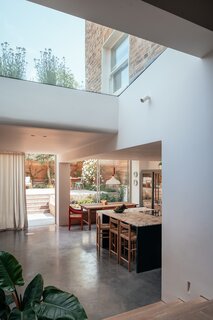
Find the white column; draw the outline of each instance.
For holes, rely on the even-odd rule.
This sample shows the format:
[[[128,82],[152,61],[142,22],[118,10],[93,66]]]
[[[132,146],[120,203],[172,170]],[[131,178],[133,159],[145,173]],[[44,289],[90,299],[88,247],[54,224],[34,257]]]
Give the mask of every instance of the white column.
[[[56,223],[61,226],[68,225],[68,211],[70,200],[70,163],[57,163],[57,170],[56,197],[56,209],[57,207]]]

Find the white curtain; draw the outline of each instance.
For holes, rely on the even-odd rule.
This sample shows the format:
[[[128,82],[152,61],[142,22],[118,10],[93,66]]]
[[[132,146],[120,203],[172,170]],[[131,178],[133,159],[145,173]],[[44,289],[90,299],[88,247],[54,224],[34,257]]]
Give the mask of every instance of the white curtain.
[[[8,230],[6,229],[18,230],[23,229],[27,227],[26,197],[25,194],[25,155],[21,153],[0,153],[0,230]]]

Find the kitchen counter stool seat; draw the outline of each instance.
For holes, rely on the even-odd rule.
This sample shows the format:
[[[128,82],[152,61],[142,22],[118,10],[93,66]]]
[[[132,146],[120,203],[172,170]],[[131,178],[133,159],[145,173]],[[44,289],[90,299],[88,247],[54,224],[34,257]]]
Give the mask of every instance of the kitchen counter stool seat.
[[[117,256],[117,261],[119,264],[119,220],[115,219],[111,217],[110,216],[109,227],[109,252],[110,256],[112,254],[116,256]]]
[[[97,213],[96,218],[96,246],[99,257],[100,255],[100,248],[102,247],[102,243],[104,239],[109,239],[109,224],[101,222],[101,218]]]
[[[136,234],[132,229],[130,224],[127,224],[123,222],[120,222],[119,227],[119,262],[120,264],[123,262],[127,263],[129,273],[131,270],[131,262],[135,259],[136,247],[136,238],[137,238]]]

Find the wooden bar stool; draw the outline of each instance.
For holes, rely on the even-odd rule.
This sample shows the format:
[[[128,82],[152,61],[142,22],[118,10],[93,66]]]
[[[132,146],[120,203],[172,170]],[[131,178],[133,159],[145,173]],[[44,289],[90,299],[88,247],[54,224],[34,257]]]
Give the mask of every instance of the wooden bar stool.
[[[119,228],[119,259],[120,265],[122,261],[126,262],[128,266],[128,270],[130,273],[131,269],[131,260],[132,262],[135,258],[136,248],[136,233],[131,229],[131,225],[121,222],[120,221]]]
[[[97,213],[96,218],[96,246],[99,257],[100,255],[100,249],[103,245],[103,240],[105,239],[109,239],[109,224],[103,223],[101,222],[101,218]]]
[[[115,219],[111,217],[110,216],[109,231],[109,255],[113,254],[118,257],[117,258],[118,264],[119,262],[119,220]]]

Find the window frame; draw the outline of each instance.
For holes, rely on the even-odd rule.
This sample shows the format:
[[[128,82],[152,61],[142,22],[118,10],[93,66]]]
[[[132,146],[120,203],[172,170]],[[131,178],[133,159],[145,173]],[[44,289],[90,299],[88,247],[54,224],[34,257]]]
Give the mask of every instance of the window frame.
[[[129,35],[118,31],[114,30],[109,37],[105,42],[102,49],[102,92],[104,92],[115,95],[118,95],[126,88],[122,87],[118,89],[119,90],[113,92],[114,76],[114,75],[125,67],[125,65],[127,66],[128,78],[128,85],[129,83]],[[111,66],[112,51],[115,47],[120,45],[125,39],[128,39],[128,52],[127,57],[124,57],[119,64],[117,64],[113,69]]]

